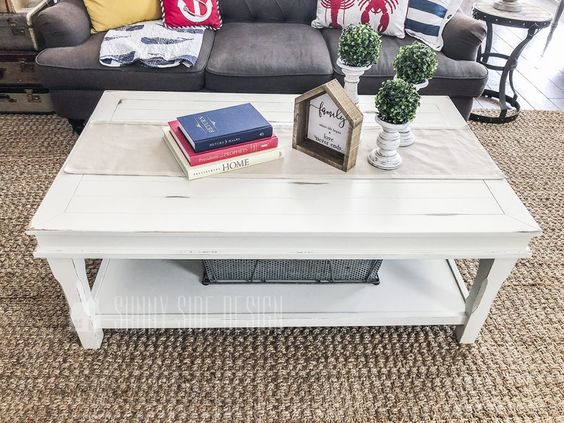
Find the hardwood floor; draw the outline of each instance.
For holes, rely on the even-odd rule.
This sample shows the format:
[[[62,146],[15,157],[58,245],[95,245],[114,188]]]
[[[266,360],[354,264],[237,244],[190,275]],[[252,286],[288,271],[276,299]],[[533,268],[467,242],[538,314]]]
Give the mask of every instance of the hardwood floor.
[[[543,53],[549,32],[549,27],[540,31],[527,46],[520,57],[517,69],[514,74],[514,83],[522,109],[557,110],[564,110],[564,16],[563,16],[547,50]],[[502,53],[509,54],[519,42],[525,38],[527,30],[498,26],[494,26],[493,51]],[[490,70],[487,88],[498,90],[501,72]],[[497,102],[481,96],[474,104],[474,108],[497,108]],[[530,2],[538,5],[554,13],[558,3],[552,0],[529,0]],[[510,88],[507,93],[512,95]]]

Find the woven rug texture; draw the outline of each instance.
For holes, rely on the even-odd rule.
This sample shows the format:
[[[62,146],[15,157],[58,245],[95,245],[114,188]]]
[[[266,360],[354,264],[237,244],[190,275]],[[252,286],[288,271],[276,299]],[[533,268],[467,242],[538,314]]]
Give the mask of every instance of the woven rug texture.
[[[564,422],[564,112],[524,111],[515,123],[503,125],[470,124],[543,230],[543,235],[532,242],[533,258],[520,260],[501,290],[476,344],[462,347],[454,338],[453,327],[317,328],[198,330],[106,330],[101,350],[84,350],[71,330],[66,302],[45,261],[32,258],[35,242],[23,232],[77,138],[65,120],[52,115],[0,115],[0,422],[94,421],[265,422],[354,422],[509,421]],[[469,284],[476,270],[476,261],[459,261],[461,272]]]

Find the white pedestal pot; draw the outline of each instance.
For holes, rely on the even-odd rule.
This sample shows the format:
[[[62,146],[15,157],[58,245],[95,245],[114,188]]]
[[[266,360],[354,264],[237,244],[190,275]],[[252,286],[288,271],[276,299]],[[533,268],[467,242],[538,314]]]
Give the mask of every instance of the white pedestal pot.
[[[339,57],[336,64],[343,70],[344,76],[345,84],[344,88],[348,96],[353,102],[356,106],[359,102],[358,93],[358,85],[360,78],[371,66],[359,67],[349,66],[343,63]]]
[[[405,129],[406,130],[400,131],[400,147],[406,147],[411,145],[415,142],[415,138],[410,128],[409,123]],[[422,82],[417,84],[413,84],[417,91],[421,90],[429,85],[429,80],[427,79]],[[397,79],[397,76],[394,76],[394,79]]]
[[[387,170],[397,169],[401,164],[402,160],[401,157],[397,151],[400,145],[400,132],[405,130],[409,125],[409,123],[401,124],[393,124],[380,120],[377,115],[374,120],[381,126],[383,130],[379,135],[377,141],[377,147],[369,154],[368,159],[370,164],[380,169]]]
[[[414,85],[417,91],[418,91],[428,86],[429,84],[429,80],[427,79],[422,82]]]

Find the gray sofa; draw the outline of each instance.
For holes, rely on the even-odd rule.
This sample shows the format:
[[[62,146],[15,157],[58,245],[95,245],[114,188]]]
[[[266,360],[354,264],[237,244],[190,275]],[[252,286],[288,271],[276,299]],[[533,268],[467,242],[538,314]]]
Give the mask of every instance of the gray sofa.
[[[169,69],[152,69],[136,65],[119,68],[104,67],[98,63],[99,50],[104,33],[90,35],[90,21],[82,0],[63,0],[39,14],[34,23],[40,43],[44,48],[36,58],[42,84],[50,89],[57,114],[68,118],[79,120],[88,118],[104,90],[213,91],[228,92],[279,93],[299,94],[334,78],[342,80],[343,76],[336,62],[336,51],[340,30],[334,29],[317,30],[309,26],[316,13],[316,0],[222,0],[220,4],[224,25],[218,32],[206,31],[202,48],[196,65],[190,69],[183,66]],[[435,77],[421,94],[450,96],[463,116],[467,118],[472,106],[472,99],[481,94],[487,79],[487,70],[474,60],[486,31],[485,25],[458,12],[444,28],[444,48],[439,54],[439,66]],[[400,46],[414,42],[410,36],[402,40],[390,37],[383,37],[381,60],[362,78],[359,88],[360,94],[375,94],[383,81],[393,76],[392,62]]]

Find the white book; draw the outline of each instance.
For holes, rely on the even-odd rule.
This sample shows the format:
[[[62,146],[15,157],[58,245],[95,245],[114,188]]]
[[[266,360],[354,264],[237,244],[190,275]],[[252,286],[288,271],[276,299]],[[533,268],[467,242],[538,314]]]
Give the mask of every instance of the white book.
[[[191,166],[188,160],[178,145],[169,128],[167,127],[163,129],[165,143],[171,151],[177,162],[187,177],[190,180],[214,175],[255,165],[279,159],[284,156],[284,152],[283,148],[276,148],[223,160],[196,166]]]

